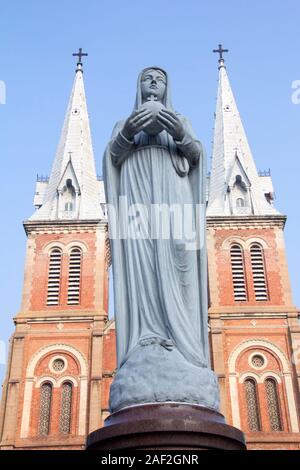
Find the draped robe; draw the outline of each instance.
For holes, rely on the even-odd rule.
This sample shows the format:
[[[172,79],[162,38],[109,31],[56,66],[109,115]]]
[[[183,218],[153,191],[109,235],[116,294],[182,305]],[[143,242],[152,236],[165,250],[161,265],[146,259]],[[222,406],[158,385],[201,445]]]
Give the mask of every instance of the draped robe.
[[[181,142],[176,142],[165,130],[156,136],[150,136],[143,130],[135,136],[134,141],[129,141],[121,134],[125,121],[120,121],[115,127],[104,157],[104,177],[109,223],[114,282],[114,304],[116,325],[118,369],[124,364],[133,350],[140,345],[157,341],[166,348],[176,348],[188,362],[201,367],[208,367],[207,294],[207,267],[205,237],[206,174],[205,163],[205,155],[201,144],[195,137],[188,121],[183,117],[178,115],[184,125],[185,135]],[[197,235],[197,248],[188,248],[189,236],[184,233],[178,238],[172,215],[169,219],[169,237],[164,237],[159,229],[156,233],[157,218],[149,217],[153,206],[163,204],[180,209],[184,213],[184,208],[189,207],[192,226]],[[142,205],[148,215],[144,222],[145,233],[149,235],[142,238],[129,236],[121,238],[117,229],[136,203]],[[165,71],[167,79],[166,91],[163,103],[167,109],[172,109],[168,76]],[[144,71],[139,76],[135,109],[142,105],[141,88],[141,78]],[[125,202],[126,208],[120,205],[120,196]]]

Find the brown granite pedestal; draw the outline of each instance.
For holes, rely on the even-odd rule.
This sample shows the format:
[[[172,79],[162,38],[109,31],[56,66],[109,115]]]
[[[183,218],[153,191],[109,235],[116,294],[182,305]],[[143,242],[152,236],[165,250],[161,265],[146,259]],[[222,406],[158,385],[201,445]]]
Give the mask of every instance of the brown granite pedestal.
[[[169,403],[149,404],[129,407],[112,414],[105,421],[104,427],[91,433],[87,440],[87,450],[94,450],[111,451],[124,450],[210,450],[246,450],[244,435],[240,430],[226,424],[224,416],[217,412],[197,405]]]

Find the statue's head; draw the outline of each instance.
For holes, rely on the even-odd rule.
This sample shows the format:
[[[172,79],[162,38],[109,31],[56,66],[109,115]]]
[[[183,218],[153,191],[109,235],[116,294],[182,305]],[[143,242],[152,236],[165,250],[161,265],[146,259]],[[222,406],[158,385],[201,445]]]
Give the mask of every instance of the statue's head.
[[[162,102],[166,91],[167,79],[166,75],[162,69],[156,68],[148,68],[143,71],[141,78],[141,85],[142,101],[144,102],[152,96],[158,101]]]
[[[142,106],[148,99],[151,99],[151,95],[153,95],[155,100],[162,103],[165,107],[171,110],[173,109],[170,92],[170,83],[169,78],[167,72],[163,69],[159,67],[155,66],[151,66],[142,70],[138,77],[137,86],[137,91],[135,104],[134,108],[135,110]]]

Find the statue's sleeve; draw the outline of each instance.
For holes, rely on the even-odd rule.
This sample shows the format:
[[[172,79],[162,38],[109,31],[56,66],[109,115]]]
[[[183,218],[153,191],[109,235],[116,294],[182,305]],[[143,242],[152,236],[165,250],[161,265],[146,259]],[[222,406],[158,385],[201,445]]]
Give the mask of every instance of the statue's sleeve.
[[[124,121],[119,121],[121,122],[117,123],[113,131],[112,136],[110,143],[110,150],[112,158],[112,162],[114,166],[120,166],[127,157],[130,151],[134,145],[134,140],[131,141],[126,138],[125,137],[122,132]]]
[[[197,166],[202,150],[202,146],[200,142],[196,138],[190,124],[187,119],[180,117],[183,124],[185,132],[183,139],[180,141],[175,141],[177,147],[182,155],[187,158],[187,159],[191,168]]]

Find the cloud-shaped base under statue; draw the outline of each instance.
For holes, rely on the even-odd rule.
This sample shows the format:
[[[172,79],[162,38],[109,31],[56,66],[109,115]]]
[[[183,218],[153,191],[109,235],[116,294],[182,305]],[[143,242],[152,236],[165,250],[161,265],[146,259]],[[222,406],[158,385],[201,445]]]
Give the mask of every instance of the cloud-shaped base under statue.
[[[196,404],[219,412],[219,391],[216,375],[208,368],[201,368],[188,362],[177,349],[176,347],[158,338],[153,338],[141,342],[131,353],[124,365],[119,369],[111,386],[110,393],[110,409],[112,413],[129,406],[152,403],[174,402]]]

